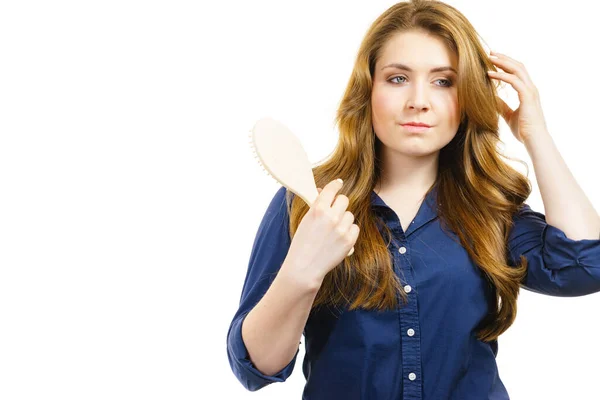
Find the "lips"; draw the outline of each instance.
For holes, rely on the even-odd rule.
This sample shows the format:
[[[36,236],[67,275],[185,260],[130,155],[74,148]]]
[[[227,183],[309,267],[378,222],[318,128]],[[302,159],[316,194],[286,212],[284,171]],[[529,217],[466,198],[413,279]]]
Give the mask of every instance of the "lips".
[[[413,126],[426,127],[430,127],[430,125],[424,123],[412,122],[408,122],[410,123],[401,124],[404,126]]]

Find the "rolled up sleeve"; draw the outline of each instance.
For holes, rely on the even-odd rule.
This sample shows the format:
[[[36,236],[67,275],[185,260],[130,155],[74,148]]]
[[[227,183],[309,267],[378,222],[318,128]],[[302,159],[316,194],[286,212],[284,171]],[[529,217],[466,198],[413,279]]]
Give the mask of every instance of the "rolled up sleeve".
[[[294,368],[298,350],[289,364],[276,374],[272,375],[265,375],[253,365],[242,337],[242,324],[246,316],[261,299],[268,289],[279,270],[287,254],[290,245],[289,230],[289,218],[286,206],[286,188],[282,186],[275,194],[264,215],[255,238],[242,291],[239,307],[232,320],[227,335],[227,354],[232,371],[245,388],[251,391],[255,391],[274,382],[283,382],[290,376]]]
[[[513,226],[508,241],[509,263],[514,266],[520,261],[520,255],[526,256],[528,263],[527,274],[521,286],[530,291],[553,296],[568,297],[582,296],[600,291],[600,239],[592,239],[573,240],[567,237],[561,229],[546,223],[545,215],[539,212],[533,211],[525,202],[522,207],[513,218]]]
[[[295,355],[288,365],[279,372],[273,375],[266,375],[259,371],[250,360],[247,349],[242,339],[241,331],[243,320],[247,314],[237,317],[232,323],[228,335],[228,356],[231,367],[235,375],[245,388],[251,391],[255,391],[275,382],[283,382],[292,374],[299,349],[297,350]]]

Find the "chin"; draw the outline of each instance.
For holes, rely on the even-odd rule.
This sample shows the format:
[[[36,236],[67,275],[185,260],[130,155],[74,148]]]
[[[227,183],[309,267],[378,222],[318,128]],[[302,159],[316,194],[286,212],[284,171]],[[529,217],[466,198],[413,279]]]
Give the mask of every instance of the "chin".
[[[416,157],[423,157],[430,156],[440,151],[437,148],[433,149],[426,146],[401,146],[399,147],[393,148],[393,152],[407,156]]]

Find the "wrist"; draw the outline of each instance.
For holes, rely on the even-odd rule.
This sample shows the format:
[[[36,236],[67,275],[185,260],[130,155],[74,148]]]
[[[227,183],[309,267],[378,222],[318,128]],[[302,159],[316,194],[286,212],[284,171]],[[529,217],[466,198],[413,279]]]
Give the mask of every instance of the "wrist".
[[[323,278],[310,273],[308,268],[303,268],[294,264],[287,259],[282,265],[278,274],[286,283],[286,284],[298,289],[309,294],[316,294],[322,285]]]

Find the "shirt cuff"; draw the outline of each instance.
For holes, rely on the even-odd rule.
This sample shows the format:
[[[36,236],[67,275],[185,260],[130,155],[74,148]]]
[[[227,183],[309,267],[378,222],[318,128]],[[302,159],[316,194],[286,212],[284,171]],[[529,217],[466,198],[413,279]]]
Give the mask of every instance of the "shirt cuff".
[[[583,267],[600,268],[600,239],[588,239],[574,240],[567,237],[564,231],[548,223],[543,232],[544,244],[542,251],[543,258],[546,268],[553,270],[558,270],[574,266]]]
[[[294,368],[299,348],[290,363],[277,373],[273,375],[265,375],[255,367],[250,358],[241,333],[242,324],[247,314],[247,313],[240,316],[235,320],[232,323],[228,337],[228,357],[234,373],[245,388],[251,391],[255,391],[265,386],[275,382],[284,382],[291,374]]]

